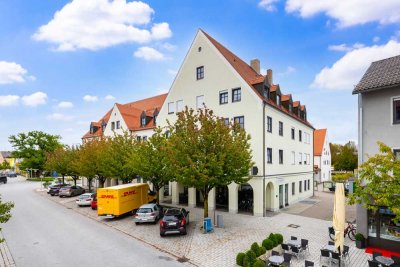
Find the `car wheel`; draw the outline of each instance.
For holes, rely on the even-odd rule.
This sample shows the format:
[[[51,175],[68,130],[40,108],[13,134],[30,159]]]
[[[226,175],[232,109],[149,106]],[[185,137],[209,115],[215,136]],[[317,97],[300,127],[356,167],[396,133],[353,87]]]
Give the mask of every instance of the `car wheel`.
[[[161,233],[160,231],[160,236],[163,237],[165,236],[165,233]]]
[[[186,235],[187,234],[186,227],[181,233],[182,235]]]
[[[136,225],[139,225],[139,222],[135,222]]]

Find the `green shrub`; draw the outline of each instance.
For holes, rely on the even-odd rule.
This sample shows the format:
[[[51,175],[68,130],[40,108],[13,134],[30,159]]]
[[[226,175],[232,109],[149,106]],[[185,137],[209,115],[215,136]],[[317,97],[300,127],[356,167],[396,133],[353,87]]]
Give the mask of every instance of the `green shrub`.
[[[251,246],[251,250],[257,255],[255,256],[260,256],[258,255],[259,247],[259,246],[257,242],[254,242]]]
[[[278,233],[274,235],[276,240],[278,241],[278,245],[283,243],[283,235],[282,235]]]
[[[260,246],[258,252],[258,256],[260,256],[266,253],[266,248],[262,246]]]
[[[236,264],[240,266],[244,266],[243,262],[245,255],[245,253],[241,252],[242,253],[238,253],[236,257]]]
[[[270,250],[274,247],[274,243],[271,239],[267,238],[268,239],[263,240],[262,245],[266,250]]]
[[[253,265],[253,267],[265,267],[266,265],[266,263],[259,259],[257,259]]]
[[[254,263],[255,262],[257,257],[255,253],[251,250],[250,250],[246,252],[246,254],[244,262],[244,266],[246,267],[249,266],[247,267],[252,267]]]
[[[273,242],[273,247],[277,246],[278,245],[278,241],[276,239],[275,234],[271,233],[268,238],[269,239]]]
[[[358,233],[355,235],[355,239],[358,241],[362,241],[366,238],[362,235],[364,234]]]

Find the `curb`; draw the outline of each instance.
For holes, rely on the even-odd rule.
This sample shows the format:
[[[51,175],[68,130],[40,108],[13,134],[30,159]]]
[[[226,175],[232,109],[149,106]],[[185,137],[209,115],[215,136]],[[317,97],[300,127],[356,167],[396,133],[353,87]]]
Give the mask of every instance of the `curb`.
[[[15,261],[14,260],[9,249],[6,241],[4,239],[4,242],[0,243],[0,256],[1,258],[0,263],[0,267],[4,267],[2,266],[9,267],[16,267]],[[2,239],[4,238],[2,233],[0,230],[0,238]]]

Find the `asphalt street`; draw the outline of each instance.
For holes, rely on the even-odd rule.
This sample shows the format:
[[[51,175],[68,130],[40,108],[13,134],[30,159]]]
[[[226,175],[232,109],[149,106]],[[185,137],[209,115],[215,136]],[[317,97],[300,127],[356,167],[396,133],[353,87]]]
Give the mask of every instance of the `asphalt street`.
[[[46,199],[33,191],[40,187],[40,183],[28,182],[21,178],[9,178],[7,184],[0,184],[0,193],[3,201],[13,201],[15,204],[10,221],[2,225],[3,233],[15,262],[18,267],[73,266],[160,266],[164,267],[183,266],[176,259],[111,228]]]

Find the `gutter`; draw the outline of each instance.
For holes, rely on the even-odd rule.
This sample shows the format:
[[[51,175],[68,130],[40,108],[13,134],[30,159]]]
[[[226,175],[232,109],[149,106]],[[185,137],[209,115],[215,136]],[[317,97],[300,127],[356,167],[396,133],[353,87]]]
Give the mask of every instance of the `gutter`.
[[[266,179],[265,172],[265,113],[266,103],[267,102],[263,101],[263,158],[262,156],[263,160],[263,217],[267,216],[266,215],[265,198],[266,198],[265,193],[265,177]]]

